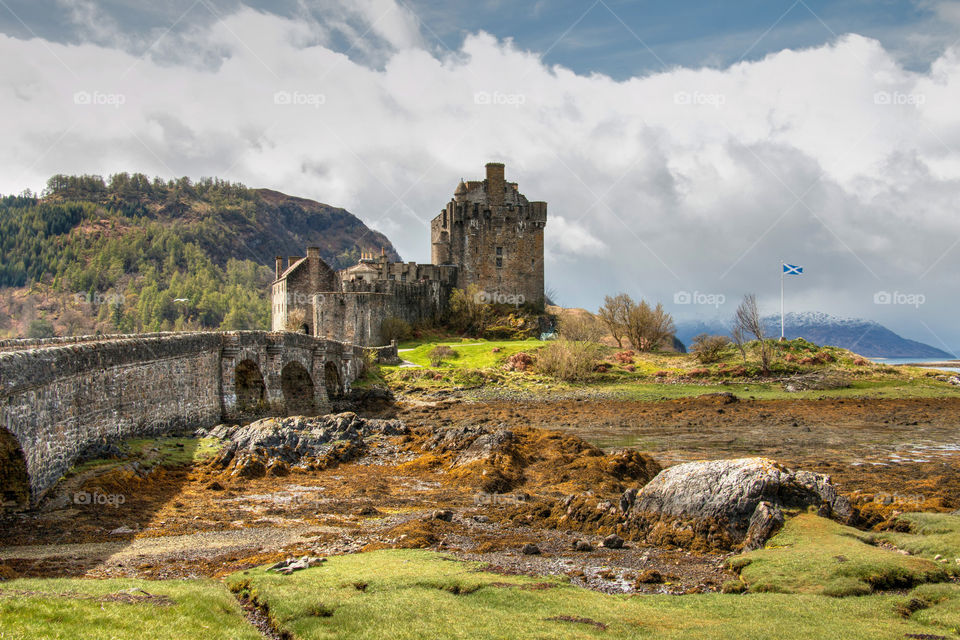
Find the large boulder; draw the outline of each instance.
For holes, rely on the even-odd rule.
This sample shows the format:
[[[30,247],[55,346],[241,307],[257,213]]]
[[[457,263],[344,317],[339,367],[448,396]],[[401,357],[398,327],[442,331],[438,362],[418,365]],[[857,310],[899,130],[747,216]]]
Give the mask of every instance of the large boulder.
[[[662,471],[640,490],[626,515],[626,527],[653,544],[674,545],[695,549],[749,549],[761,547],[783,524],[783,509],[816,507],[820,514],[849,523],[857,516],[847,499],[838,494],[827,475],[800,470],[791,470],[767,458],[745,458],[741,459],[692,462],[673,466]]]
[[[311,417],[297,416],[281,418],[267,418],[242,426],[229,426],[221,425],[211,430],[208,435],[227,441],[210,465],[238,477],[260,477],[269,473],[284,475],[292,468],[297,469],[323,468],[359,457],[366,449],[366,439],[378,436],[394,436],[408,433],[407,427],[399,420],[364,419],[351,412]]]

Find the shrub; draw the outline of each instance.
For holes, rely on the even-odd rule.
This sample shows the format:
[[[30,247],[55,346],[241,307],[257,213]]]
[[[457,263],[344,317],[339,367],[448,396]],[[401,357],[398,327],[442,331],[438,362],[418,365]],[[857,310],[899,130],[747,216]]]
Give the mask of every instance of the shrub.
[[[597,342],[607,335],[606,329],[603,323],[597,318],[589,313],[567,313],[560,317],[558,329],[560,335],[569,340],[583,342]]]
[[[394,317],[387,317],[382,321],[380,331],[382,340],[387,344],[391,343],[394,339],[398,342],[408,339],[411,335],[411,326],[407,322],[400,318]]]
[[[48,338],[54,337],[55,333],[54,328],[51,322],[45,319],[35,319],[29,325],[27,337],[35,339]]]
[[[575,342],[562,338],[549,344],[537,352],[536,367],[539,372],[566,381],[581,380],[589,376],[594,370],[600,359],[600,354],[597,345],[586,342]]]
[[[701,377],[705,376],[709,374],[709,370],[705,368],[697,368],[689,370],[687,373],[691,377]]]
[[[435,367],[440,366],[444,360],[451,359],[458,357],[457,352],[449,346],[445,345],[438,345],[431,350],[428,355],[432,366]]]
[[[747,591],[747,585],[739,580],[728,580],[722,584],[721,592],[725,594],[739,594]]]
[[[285,331],[301,333],[303,327],[306,323],[307,318],[307,314],[305,309],[301,307],[293,307],[288,310],[286,320]]]
[[[720,360],[730,341],[727,337],[718,335],[700,334],[693,338],[690,349],[691,353],[695,355],[699,362],[706,364],[716,362]]]
[[[521,372],[525,371],[533,365],[534,361],[533,357],[524,352],[518,352],[508,357],[504,369],[508,371],[517,371]]]
[[[616,353],[613,357],[616,361],[622,364],[632,364],[634,360],[635,354],[634,350],[627,350]]]

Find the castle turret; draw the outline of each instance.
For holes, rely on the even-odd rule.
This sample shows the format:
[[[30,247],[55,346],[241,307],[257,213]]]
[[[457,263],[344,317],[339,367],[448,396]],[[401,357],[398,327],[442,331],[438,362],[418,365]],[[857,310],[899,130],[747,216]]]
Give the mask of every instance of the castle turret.
[[[449,264],[457,267],[457,286],[464,289],[475,284],[492,299],[540,305],[544,300],[543,237],[547,206],[545,202],[530,202],[519,190],[516,182],[505,182],[505,166],[501,163],[491,162],[486,165],[486,178],[482,181],[460,181],[449,203],[431,223],[432,256],[434,264]]]
[[[486,163],[486,181],[487,201],[490,206],[500,206],[504,203],[505,183],[504,175],[505,173],[505,167],[503,163]]]

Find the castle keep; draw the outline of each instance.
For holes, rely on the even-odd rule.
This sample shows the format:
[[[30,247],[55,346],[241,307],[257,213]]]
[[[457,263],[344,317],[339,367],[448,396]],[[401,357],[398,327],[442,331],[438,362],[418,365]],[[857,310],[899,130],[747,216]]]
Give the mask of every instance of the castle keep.
[[[290,256],[285,266],[282,257],[276,258],[276,279],[272,286],[272,331],[290,330],[362,345],[383,344],[380,328],[385,318],[399,318],[411,324],[441,319],[448,310],[450,296],[455,288],[465,289],[474,284],[482,301],[542,305],[544,301],[544,229],[546,222],[546,201],[531,202],[519,192],[517,183],[506,183],[503,163],[487,163],[485,181],[460,181],[451,200],[431,222],[432,264],[390,263],[383,254],[363,253],[358,264],[336,273],[320,257],[318,248],[308,248],[306,257]]]

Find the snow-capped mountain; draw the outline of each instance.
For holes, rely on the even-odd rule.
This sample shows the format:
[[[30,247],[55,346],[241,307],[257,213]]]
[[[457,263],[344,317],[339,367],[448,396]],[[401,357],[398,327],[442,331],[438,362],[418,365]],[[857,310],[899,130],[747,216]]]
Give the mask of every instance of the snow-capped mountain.
[[[905,338],[876,322],[857,318],[842,318],[819,312],[792,312],[785,315],[785,334],[788,339],[800,337],[815,343],[842,347],[868,357],[909,358],[953,358],[952,354],[927,344]],[[677,338],[688,345],[694,336],[703,333],[729,335],[733,320],[725,322],[720,320],[696,321],[677,322]],[[771,337],[780,337],[780,316],[765,316],[764,322]]]

